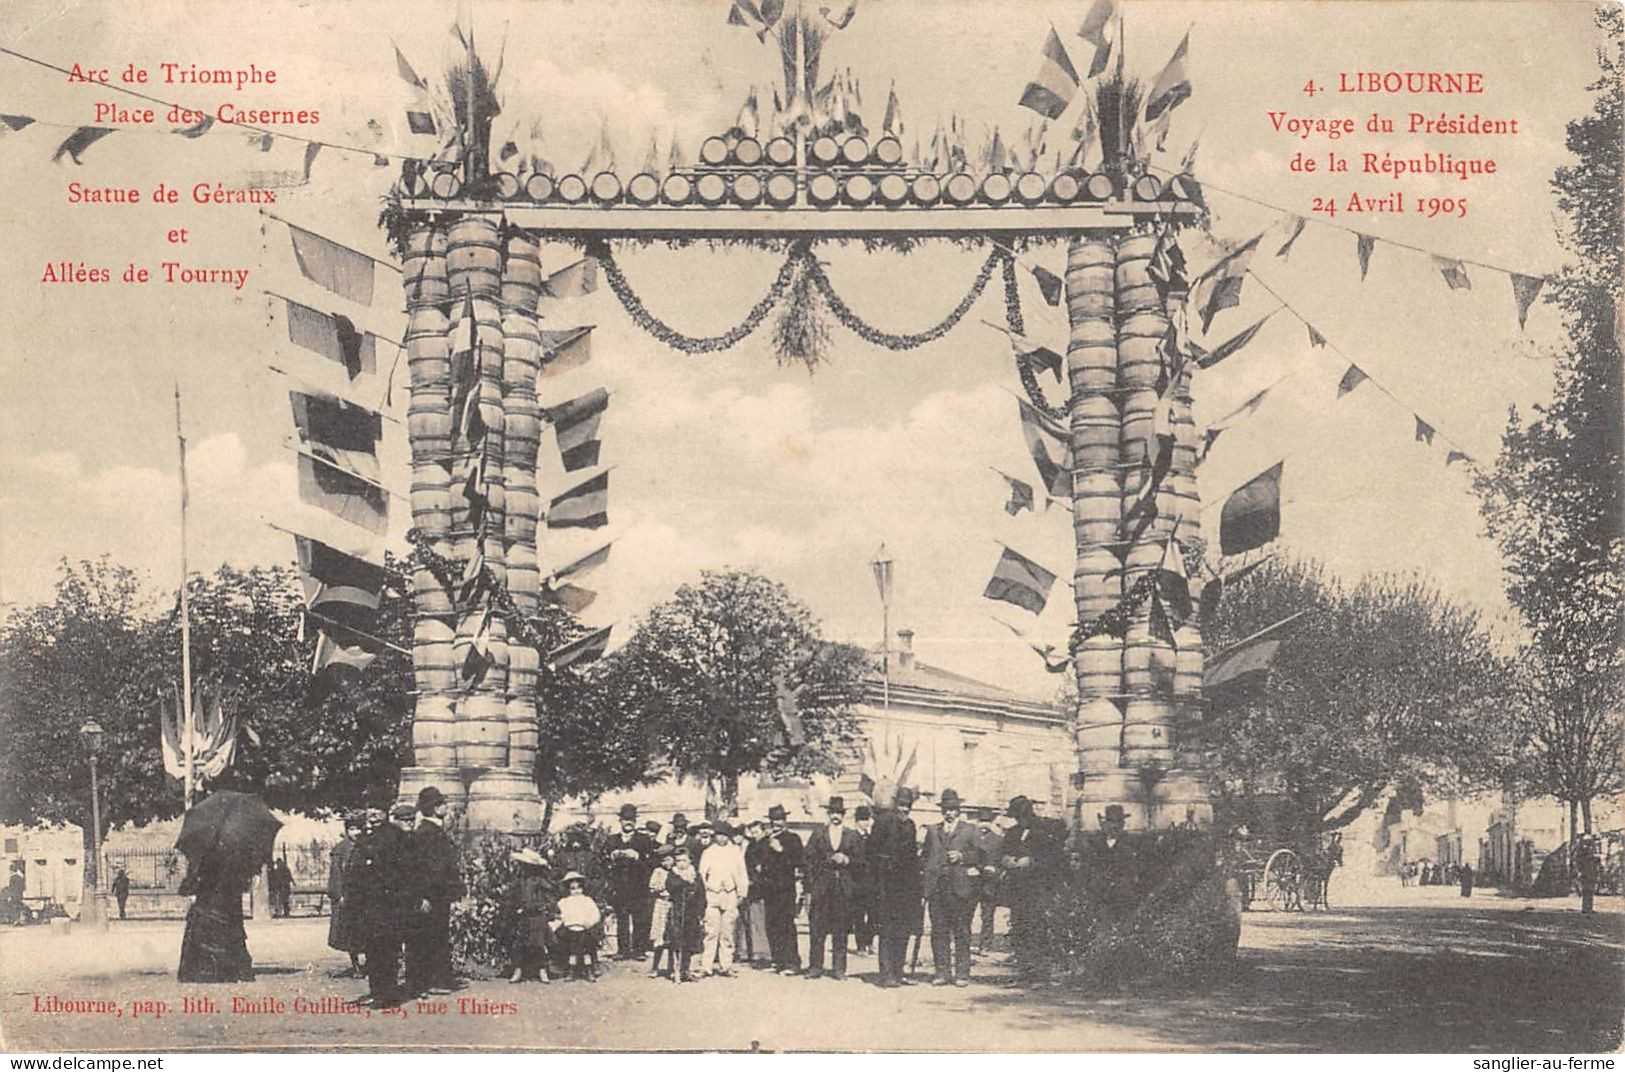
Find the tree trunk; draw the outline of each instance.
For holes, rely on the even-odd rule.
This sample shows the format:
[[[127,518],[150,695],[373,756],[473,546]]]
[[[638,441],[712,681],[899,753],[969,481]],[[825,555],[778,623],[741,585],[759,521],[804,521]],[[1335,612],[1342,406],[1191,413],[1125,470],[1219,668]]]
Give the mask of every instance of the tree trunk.
[[[1581,812],[1583,819],[1583,832],[1588,835],[1593,834],[1593,826],[1591,802],[1591,797],[1584,797],[1580,802]]]
[[[555,807],[555,801],[553,797],[549,796],[545,800],[543,813],[540,825],[540,832],[546,834],[549,830]]]
[[[738,816],[739,776],[736,772],[723,775],[722,794],[722,814],[731,819]]]

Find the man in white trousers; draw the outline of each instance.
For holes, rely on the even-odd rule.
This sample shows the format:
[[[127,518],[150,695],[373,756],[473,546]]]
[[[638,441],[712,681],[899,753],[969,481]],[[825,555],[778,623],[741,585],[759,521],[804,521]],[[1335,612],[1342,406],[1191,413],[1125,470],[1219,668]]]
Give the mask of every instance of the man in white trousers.
[[[712,843],[701,855],[698,874],[706,892],[706,909],[703,947],[699,974],[733,975],[735,931],[741,905],[749,891],[749,879],[742,849],[733,842],[738,832],[725,822],[717,822]]]

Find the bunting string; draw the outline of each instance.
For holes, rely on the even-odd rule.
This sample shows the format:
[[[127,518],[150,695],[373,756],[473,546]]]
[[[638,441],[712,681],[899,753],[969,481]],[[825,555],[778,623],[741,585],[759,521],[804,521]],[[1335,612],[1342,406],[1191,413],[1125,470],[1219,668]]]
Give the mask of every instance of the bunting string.
[[[1032,363],[1021,359],[1021,355],[1013,353],[1019,378],[1028,403],[1052,420],[1063,423],[1069,420],[1070,403],[1064,406],[1054,406],[1049,403],[1038,383],[1036,371]],[[1001,249],[1003,262],[1001,266],[1006,320],[1009,330],[1018,335],[1025,335],[1025,324],[1021,304],[1015,258],[1009,251]]]
[[[471,586],[474,593],[488,593],[493,607],[506,616],[509,636],[534,649],[545,659],[553,653],[550,643],[515,605],[505,583],[499,583],[487,565],[481,561],[477,580],[464,582],[465,565],[435,552],[425,536],[414,527],[407,534],[408,541],[414,546],[408,562],[427,568],[446,592],[454,596],[461,591],[467,592]]]

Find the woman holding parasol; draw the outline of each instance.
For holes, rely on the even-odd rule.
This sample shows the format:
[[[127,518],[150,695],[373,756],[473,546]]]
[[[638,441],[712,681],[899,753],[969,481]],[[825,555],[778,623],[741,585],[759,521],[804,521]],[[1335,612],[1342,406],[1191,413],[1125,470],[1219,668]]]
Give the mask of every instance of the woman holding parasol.
[[[176,846],[188,858],[188,871],[179,892],[196,896],[187,916],[177,977],[180,982],[234,982],[254,980],[253,961],[247,949],[241,901],[256,872],[270,860],[272,846],[281,824],[255,795],[220,790],[188,811]]]

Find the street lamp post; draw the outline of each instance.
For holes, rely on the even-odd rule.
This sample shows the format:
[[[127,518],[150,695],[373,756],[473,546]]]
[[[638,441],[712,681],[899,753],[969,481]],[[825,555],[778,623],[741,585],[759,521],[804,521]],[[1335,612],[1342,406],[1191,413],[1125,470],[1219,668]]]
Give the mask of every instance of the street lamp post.
[[[102,842],[97,760],[104,733],[102,727],[93,719],[81,725],[79,733],[90,760],[93,831],[93,839],[87,875],[89,891],[81,903],[81,921],[101,925],[105,919],[102,907],[100,891],[101,867],[100,854]]]

